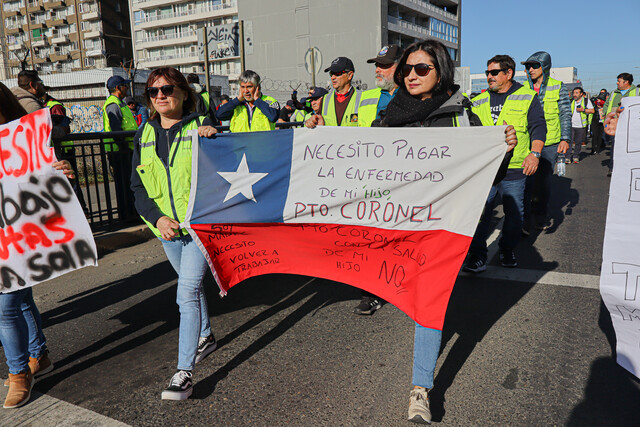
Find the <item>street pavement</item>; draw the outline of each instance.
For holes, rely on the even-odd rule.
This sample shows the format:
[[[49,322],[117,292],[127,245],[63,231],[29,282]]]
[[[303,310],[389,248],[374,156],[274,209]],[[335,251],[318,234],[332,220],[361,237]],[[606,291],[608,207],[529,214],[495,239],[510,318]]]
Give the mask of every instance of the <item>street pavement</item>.
[[[405,426],[411,380],[414,323],[389,303],[371,317],[353,315],[352,310],[359,300],[359,290],[343,284],[300,276],[271,275],[251,279],[233,288],[226,297],[220,299],[210,274],[205,284],[213,326],[220,347],[196,366],[194,396],[183,402],[162,401],[159,395],[176,369],[178,312],[175,302],[176,277],[156,239],[102,254],[97,268],[85,268],[33,288],[56,369],[36,383],[33,402],[18,410],[0,410],[0,425],[102,425],[277,426],[284,425]],[[566,177],[553,176],[555,192],[551,205],[552,228],[523,239],[517,250],[520,269],[503,269],[494,256],[490,270],[477,276],[460,273],[448,309],[431,403],[435,423],[446,425],[516,425],[623,426],[640,424],[640,382],[617,365],[612,357],[615,340],[611,322],[597,289],[608,194],[605,153],[568,166]],[[491,253],[496,254],[496,232],[491,239]],[[4,378],[8,372],[2,358],[0,373]],[[496,209],[496,222],[499,229],[502,210]]]

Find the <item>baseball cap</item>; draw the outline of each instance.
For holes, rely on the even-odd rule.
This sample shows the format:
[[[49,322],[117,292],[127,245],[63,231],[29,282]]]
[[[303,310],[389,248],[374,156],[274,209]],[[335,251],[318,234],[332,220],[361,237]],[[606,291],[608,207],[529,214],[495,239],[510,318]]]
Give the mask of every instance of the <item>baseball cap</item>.
[[[399,46],[395,44],[391,44],[383,47],[378,53],[377,56],[366,61],[368,63],[378,63],[384,65],[388,65],[393,64],[401,57],[402,51]]]
[[[313,99],[322,97],[328,93],[329,92],[325,89],[321,87],[315,87],[313,93],[306,98],[307,99]]]
[[[338,57],[332,61],[330,66],[323,71],[326,72],[332,72],[351,71],[355,71],[353,63],[349,58],[343,57]]]
[[[119,76],[112,76],[107,80],[107,84],[106,85],[108,89],[112,89],[118,87],[116,86],[124,85],[128,84],[131,81]]]

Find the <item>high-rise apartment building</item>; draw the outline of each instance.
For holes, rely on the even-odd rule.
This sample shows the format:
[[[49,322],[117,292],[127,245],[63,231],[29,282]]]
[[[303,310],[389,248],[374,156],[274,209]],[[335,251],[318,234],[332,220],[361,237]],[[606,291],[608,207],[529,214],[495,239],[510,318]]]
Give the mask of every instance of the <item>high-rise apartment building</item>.
[[[356,86],[374,88],[374,67],[365,61],[375,56],[382,46],[392,43],[405,47],[417,40],[434,39],[442,42],[447,48],[456,65],[460,65],[460,45],[461,0],[279,0],[275,1],[255,0],[238,0],[240,20],[244,21],[245,35],[245,67],[259,73],[263,79],[265,92],[281,100],[296,87],[302,88],[311,82],[308,51],[314,47],[322,64],[316,64],[316,85],[329,86],[329,75],[323,71],[335,57],[342,56],[348,57],[354,62]]]
[[[41,74],[60,73],[127,64],[132,58],[129,12],[127,0],[3,0],[1,9],[3,32],[1,44],[4,55],[0,56],[3,62],[0,66],[6,74],[1,78],[11,78],[16,76],[23,66],[28,69],[37,69]]]
[[[132,13],[132,23],[135,55],[140,68],[157,68],[163,66],[172,66],[184,73],[204,73],[204,62],[199,59],[197,45],[198,33],[203,27],[234,23],[238,21],[238,11],[237,2],[243,0],[129,0]],[[240,57],[228,57],[223,59],[212,61],[210,70],[212,74],[227,76],[231,82],[236,81],[240,71]]]

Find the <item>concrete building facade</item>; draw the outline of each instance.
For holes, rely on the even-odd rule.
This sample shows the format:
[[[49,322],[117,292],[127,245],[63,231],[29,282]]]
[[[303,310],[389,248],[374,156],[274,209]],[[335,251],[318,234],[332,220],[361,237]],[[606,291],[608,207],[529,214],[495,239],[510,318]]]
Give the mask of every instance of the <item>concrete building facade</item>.
[[[3,78],[14,78],[23,67],[37,70],[42,74],[66,73],[74,71],[127,64],[132,58],[129,12],[127,0],[3,0],[1,12],[2,17],[3,35],[1,43],[4,54],[0,66],[4,72]]]
[[[316,67],[316,86],[329,86],[329,75],[323,71],[337,56],[348,56],[355,64],[355,86],[362,88],[374,88],[374,66],[366,63],[367,59],[374,57],[383,45],[395,43],[405,47],[415,41],[432,38],[444,42],[455,61],[460,66],[460,33],[461,1],[456,0],[327,0],[320,2],[309,0],[238,0],[238,14],[244,25],[244,48],[246,67],[259,73],[263,79],[263,90],[278,99],[288,99],[293,89],[305,90],[311,84],[312,80],[308,65],[309,49],[317,47],[321,61]]]
[[[152,69],[164,66],[172,66],[184,73],[204,73],[204,63],[198,56],[198,32],[205,26],[213,26],[238,22],[238,2],[234,0],[129,0],[131,9],[131,25],[133,29],[133,44],[138,67]],[[228,76],[231,82],[236,81],[240,71],[240,56],[212,61],[210,69],[210,74]]]

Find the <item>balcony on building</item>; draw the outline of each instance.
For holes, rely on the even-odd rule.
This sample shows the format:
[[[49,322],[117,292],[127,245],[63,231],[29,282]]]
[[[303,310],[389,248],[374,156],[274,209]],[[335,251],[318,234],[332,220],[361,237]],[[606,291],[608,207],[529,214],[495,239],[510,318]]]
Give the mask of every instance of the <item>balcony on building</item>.
[[[17,16],[21,16],[23,15],[22,10],[27,11],[24,7],[24,2],[22,3],[14,2],[12,3],[7,3],[3,4],[3,12],[5,17]]]
[[[50,58],[52,62],[56,62],[65,61],[70,59],[70,55],[69,52],[65,51],[57,51],[50,54]]]
[[[59,8],[66,7],[66,2],[63,0],[44,0],[44,8],[47,10],[51,10]]]
[[[86,50],[85,52],[85,56],[88,57],[100,57],[105,55],[106,54],[104,50],[100,49],[93,49],[89,50]]]
[[[41,20],[32,20],[28,23],[30,24],[25,24],[23,25],[23,29],[27,31],[38,29],[45,29],[46,27],[46,23],[44,19],[39,19]]]
[[[69,42],[69,35],[63,34],[58,34],[51,38],[51,43],[54,44],[64,44]]]
[[[88,12],[83,12],[82,15],[81,14],[83,20],[96,20],[100,19],[100,12],[96,9],[97,10],[86,11]]]
[[[88,31],[83,34],[85,39],[90,39],[95,38],[102,37],[103,34],[101,30],[97,29],[89,29],[89,31]]]
[[[48,41],[46,35],[42,35],[37,37],[33,37],[31,41],[31,46],[34,47],[44,47],[48,46]]]
[[[235,15],[238,13],[237,3],[235,0],[231,2],[219,4],[211,4],[200,7],[194,7],[180,12],[144,14],[141,19],[135,22],[136,29],[142,29],[156,27],[162,27],[191,22],[196,19],[201,20],[212,18]]]
[[[197,42],[198,37],[196,32],[198,31],[192,30],[185,32],[177,32],[173,34],[167,34],[150,36],[146,36],[141,39],[136,41],[136,47],[139,49],[146,49],[168,45],[189,44]]]
[[[407,9],[425,16],[435,16],[435,17],[451,24],[457,24],[457,15],[447,11],[443,7],[451,7],[459,5],[457,1],[445,0],[435,0],[427,2],[426,0],[392,0],[392,2]]]
[[[51,18],[46,20],[45,22],[48,28],[49,27],[55,27],[65,25],[67,24],[66,18],[65,18],[61,16],[52,16]]]
[[[8,35],[10,35],[18,33],[23,32],[23,29],[21,25],[16,25],[18,26],[10,26],[5,27],[5,33]]]
[[[44,6],[42,0],[28,0],[27,3],[26,8],[27,12],[32,13],[38,12],[44,10]]]
[[[148,68],[154,68],[164,66],[176,66],[191,62],[200,64],[201,61],[196,53],[184,52],[186,53],[178,53],[170,55],[166,55],[143,58],[139,60],[142,66]]]

